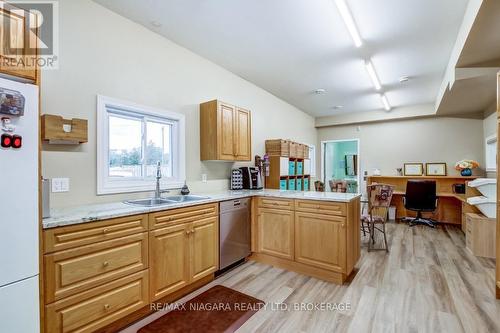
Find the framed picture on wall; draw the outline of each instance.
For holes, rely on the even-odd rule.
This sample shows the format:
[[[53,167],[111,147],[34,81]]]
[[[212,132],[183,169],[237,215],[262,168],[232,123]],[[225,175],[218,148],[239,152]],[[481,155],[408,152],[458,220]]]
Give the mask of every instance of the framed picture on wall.
[[[426,163],[426,175],[429,176],[446,176],[447,174],[447,164],[445,163]]]
[[[422,176],[424,172],[423,167],[423,163],[405,163],[404,166],[404,175],[407,176]]]

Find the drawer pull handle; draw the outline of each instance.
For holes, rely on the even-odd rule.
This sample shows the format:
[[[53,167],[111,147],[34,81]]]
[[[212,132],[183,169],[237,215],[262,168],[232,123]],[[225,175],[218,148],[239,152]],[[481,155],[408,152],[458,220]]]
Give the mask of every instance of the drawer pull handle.
[[[104,230],[103,228],[103,233],[106,234],[109,230],[105,228]]]
[[[192,232],[190,230],[186,230],[186,235],[188,235]]]
[[[104,304],[104,309],[107,310],[111,307],[110,306],[109,304]]]
[[[103,267],[106,267],[110,264],[106,261],[103,262]]]

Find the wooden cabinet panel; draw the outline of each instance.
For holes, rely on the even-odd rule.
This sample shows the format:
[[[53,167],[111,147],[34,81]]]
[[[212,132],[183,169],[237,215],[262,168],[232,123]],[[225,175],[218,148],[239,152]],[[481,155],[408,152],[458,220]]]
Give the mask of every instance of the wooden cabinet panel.
[[[57,300],[105,283],[115,279],[148,268],[148,233],[142,233],[62,251],[44,256],[45,284],[45,290],[46,304]]]
[[[297,211],[314,213],[318,213],[330,215],[346,216],[347,212],[346,206],[347,207],[346,203],[333,202],[323,201],[301,200],[295,200],[295,210]]]
[[[216,100],[200,104],[200,156],[201,160],[247,161],[251,161],[251,112],[242,108],[223,102]]]
[[[148,304],[148,272],[145,270],[107,284],[67,298],[63,300],[50,304],[45,307],[45,331],[50,333],[69,332],[94,332],[99,329],[142,308]]]
[[[239,108],[236,108],[235,126],[236,128],[236,141],[235,139],[236,152],[235,150],[237,160],[245,161],[247,160],[251,160],[251,126],[250,111]]]
[[[44,253],[49,253],[95,243],[124,236],[147,231],[147,214],[142,215],[137,215],[118,218],[97,222],[56,228],[44,230],[43,234],[44,240]]]
[[[272,197],[259,197],[257,203],[258,207],[265,208],[278,209],[293,210],[294,206],[294,201],[290,199],[280,199]]]
[[[30,26],[37,26],[37,17],[34,15],[15,7],[2,1],[0,9],[0,25],[2,29],[0,29],[0,72],[6,74],[24,78],[32,81],[36,81],[37,73],[36,61],[37,53],[37,40],[30,29]],[[8,27],[8,29],[3,29],[4,27]]]
[[[295,260],[302,263],[330,270],[341,272],[345,272],[346,268],[346,255],[345,251],[346,245],[346,219],[343,217],[330,216],[322,214],[295,212]]]
[[[219,249],[218,242],[218,238],[219,234],[218,229],[218,217],[212,217],[200,221],[194,222],[191,227],[191,250],[190,254],[191,262],[191,282],[193,282],[215,272],[218,268],[218,253]]]
[[[218,216],[218,203],[212,203],[210,204],[200,205],[169,210],[161,212],[153,213],[149,214],[150,229],[155,229],[171,225],[182,223],[192,222],[201,219],[213,216]]]
[[[219,117],[220,119],[218,129],[220,139],[219,142],[219,159],[226,160],[234,160],[236,153],[236,130],[235,126],[236,124],[235,109],[233,106],[221,103],[219,109]]]
[[[180,224],[173,226],[167,227],[150,232],[150,271],[151,275],[150,279],[151,301],[157,300],[189,284],[190,277],[189,256],[189,242],[190,224]]]
[[[258,218],[257,222],[258,228],[258,252],[275,256],[291,260],[294,258],[294,215],[293,211],[282,210],[263,208],[258,209]]]

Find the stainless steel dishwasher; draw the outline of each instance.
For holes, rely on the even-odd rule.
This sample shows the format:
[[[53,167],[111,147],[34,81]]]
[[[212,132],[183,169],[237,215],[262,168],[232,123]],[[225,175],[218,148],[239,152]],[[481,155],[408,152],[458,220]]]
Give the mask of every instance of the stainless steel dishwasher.
[[[219,210],[220,214],[219,239],[219,258],[220,270],[226,268],[232,264],[250,255],[250,198],[239,199],[220,202]]]

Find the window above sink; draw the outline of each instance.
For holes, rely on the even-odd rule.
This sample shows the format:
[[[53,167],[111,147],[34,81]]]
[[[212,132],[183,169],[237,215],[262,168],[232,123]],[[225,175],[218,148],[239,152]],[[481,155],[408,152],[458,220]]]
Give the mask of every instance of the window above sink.
[[[185,178],[185,117],[181,114],[140,105],[103,96],[98,96],[97,111],[97,194],[106,194],[145,191],[154,190],[156,169],[156,165],[159,160],[162,166],[162,176],[161,187],[167,189],[178,188],[182,186]]]

